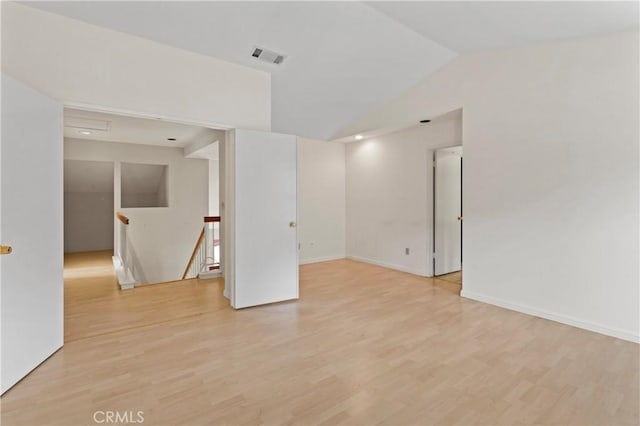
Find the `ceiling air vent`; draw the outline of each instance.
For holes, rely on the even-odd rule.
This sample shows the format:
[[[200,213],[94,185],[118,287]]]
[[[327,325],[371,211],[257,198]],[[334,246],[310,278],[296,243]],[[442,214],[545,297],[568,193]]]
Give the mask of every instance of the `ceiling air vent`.
[[[80,129],[86,129],[91,130],[108,132],[110,129],[110,122],[106,120],[82,118],[81,117],[65,116],[64,119],[64,127]]]
[[[285,57],[284,55],[259,47],[255,47],[252,52],[251,56],[261,61],[273,64],[279,65],[284,61]]]

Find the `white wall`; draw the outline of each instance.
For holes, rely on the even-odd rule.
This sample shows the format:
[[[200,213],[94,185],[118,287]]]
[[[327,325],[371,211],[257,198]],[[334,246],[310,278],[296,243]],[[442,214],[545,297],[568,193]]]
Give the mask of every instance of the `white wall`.
[[[64,160],[64,247],[65,253],[81,252],[114,249],[114,164],[110,162]]]
[[[432,162],[434,149],[461,144],[461,123],[458,118],[424,124],[402,131],[346,145],[346,175],[347,257],[424,276],[432,276],[432,239],[433,181]],[[405,254],[405,248],[409,248],[409,255]]]
[[[270,73],[263,72],[99,27],[11,2],[2,2],[2,71],[48,95],[64,102],[66,106],[80,105],[102,107],[154,116],[161,116],[189,122],[217,123],[223,126],[263,130],[269,130],[271,119]]]
[[[300,246],[299,259],[301,264],[344,258],[345,254],[345,230],[346,226],[345,205],[345,148],[344,144],[304,139],[298,139],[298,231]]]
[[[465,296],[630,340],[640,341],[639,246],[639,37],[637,31],[494,51],[461,57],[399,98],[356,123],[349,131],[354,133],[374,128],[395,126],[459,107],[464,107],[464,273],[463,292]]]
[[[161,176],[157,193],[157,206],[168,206],[169,201],[168,196],[168,168],[164,168]]]
[[[143,282],[160,282],[180,279],[194,247],[203,223],[203,217],[208,213],[208,160],[198,159],[184,159],[182,148],[167,148],[142,145],[101,142],[73,139],[65,139],[65,159],[103,161],[116,161],[116,175],[120,168],[118,162],[126,162],[169,165],[168,178],[169,208],[119,208],[120,189],[116,184],[115,193],[115,208],[130,218],[128,235],[143,270]],[[114,181],[119,182],[119,175]]]
[[[64,249],[65,253],[83,252],[113,249],[114,245],[114,192],[64,192]]]

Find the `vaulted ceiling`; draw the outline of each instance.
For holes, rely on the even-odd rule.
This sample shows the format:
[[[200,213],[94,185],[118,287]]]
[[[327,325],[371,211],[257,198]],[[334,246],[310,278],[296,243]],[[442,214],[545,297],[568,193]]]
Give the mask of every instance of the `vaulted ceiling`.
[[[358,2],[176,2],[80,1],[64,2],[50,1],[25,4],[83,21],[269,72],[272,76],[272,130],[319,139],[330,139],[355,120],[391,100],[460,54],[487,49],[634,29],[638,28],[638,2]],[[263,63],[250,56],[255,46],[273,50],[286,56],[281,65]]]

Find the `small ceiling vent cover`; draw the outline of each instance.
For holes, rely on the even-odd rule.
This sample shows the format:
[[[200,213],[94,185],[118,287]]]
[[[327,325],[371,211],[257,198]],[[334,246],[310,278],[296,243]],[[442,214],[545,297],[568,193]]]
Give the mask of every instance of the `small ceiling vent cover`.
[[[259,47],[254,47],[251,56],[261,61],[266,62],[271,64],[280,65],[284,61],[285,57],[284,55]]]
[[[74,128],[81,129],[89,130],[102,131],[108,132],[110,129],[110,122],[106,120],[96,119],[91,119],[78,117],[66,116],[64,119],[64,127]]]

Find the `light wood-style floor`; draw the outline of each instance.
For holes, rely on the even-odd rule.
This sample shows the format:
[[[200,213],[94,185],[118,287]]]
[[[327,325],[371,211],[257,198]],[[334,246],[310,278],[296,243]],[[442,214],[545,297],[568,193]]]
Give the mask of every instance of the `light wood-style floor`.
[[[439,276],[436,278],[438,279],[455,283],[462,285],[462,271],[458,271],[456,272],[455,272]]]
[[[178,281],[156,285],[141,286],[132,291],[121,291],[115,277],[111,258],[112,250],[98,252],[65,254],[65,342],[117,331],[174,320],[178,318],[213,312],[228,308],[227,300],[219,297],[220,285],[201,280]]]
[[[458,284],[436,279],[429,279],[346,260],[301,266],[301,300],[236,311],[226,307],[220,280],[154,286],[132,290],[125,295],[102,294],[84,298],[79,290],[75,297],[87,306],[78,309],[78,320],[66,346],[2,397],[2,425],[92,425],[95,410],[144,411],[145,425],[344,424],[354,425],[499,424],[617,425],[639,423],[639,345],[458,297]],[[131,322],[115,319],[115,312],[124,312],[139,307],[145,314],[128,316]],[[110,332],[101,322],[114,324],[119,331]],[[207,303],[204,310],[194,308]]]

